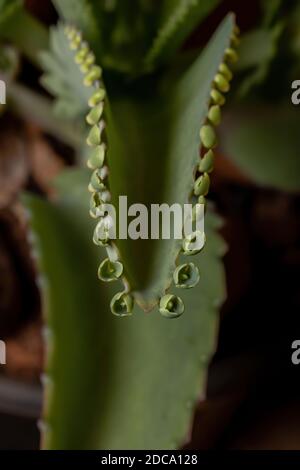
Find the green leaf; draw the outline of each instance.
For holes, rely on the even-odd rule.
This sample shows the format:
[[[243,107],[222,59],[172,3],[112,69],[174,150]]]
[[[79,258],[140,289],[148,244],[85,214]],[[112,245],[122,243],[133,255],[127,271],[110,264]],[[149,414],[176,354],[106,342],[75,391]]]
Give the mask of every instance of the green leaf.
[[[224,152],[242,171],[260,185],[277,188],[283,190],[296,191],[300,189],[300,162],[298,151],[300,144],[299,121],[299,111],[290,104],[282,105],[265,106],[259,105],[248,109],[242,108],[232,109],[224,117],[221,135],[221,145]]]
[[[247,72],[240,85],[238,91],[238,95],[242,97],[248,94],[253,87],[261,84],[266,78],[269,72],[271,64],[277,53],[280,37],[283,30],[283,24],[279,23],[271,29],[262,28],[253,30],[243,35],[239,48],[239,60],[235,68],[235,72]]]
[[[90,0],[52,0],[60,16],[64,20],[69,23],[77,26],[84,34],[87,40],[93,43],[98,35],[96,22]]]
[[[162,10],[158,33],[154,40],[152,45],[145,59],[146,68],[153,67],[156,63],[160,63],[168,59],[177,51],[184,41],[198,24],[218,5],[219,0],[163,0]]]
[[[47,423],[43,446],[49,449],[175,449],[183,445],[189,437],[194,410],[199,399],[204,398],[207,366],[215,347],[218,308],[224,298],[224,275],[220,257],[224,252],[224,244],[216,233],[219,222],[213,214],[207,216],[207,233],[208,243],[204,252],[193,259],[200,271],[201,281],[193,290],[182,294],[185,304],[185,313],[180,319],[166,320],[156,311],[149,316],[135,309],[135,315],[129,318],[117,318],[110,313],[109,303],[113,292],[110,286],[102,284],[97,278],[97,266],[105,254],[90,243],[91,223],[86,211],[87,197],[86,190],[87,172],[68,172],[59,182],[60,192],[64,192],[57,204],[51,204],[33,196],[27,196],[25,200],[31,216],[32,237],[35,255],[38,261],[47,324],[48,356],[45,417]],[[71,184],[74,191],[67,190]]]
[[[143,60],[155,34],[158,14],[161,7],[159,3],[146,0],[118,0],[114,1],[82,0],[55,0],[55,4],[62,18],[68,22],[74,24],[81,30],[96,54],[98,63],[104,68],[136,76],[144,73]]]
[[[87,108],[87,102],[91,94],[91,90],[87,87],[83,87],[83,75],[74,60],[75,53],[70,50],[68,41],[64,33],[62,24],[55,27],[51,28],[50,35],[50,51],[43,51],[39,56],[45,72],[41,80],[44,87],[56,97],[54,111],[59,117],[71,118],[83,116]]]
[[[5,28],[6,24],[22,7],[22,0],[0,0],[0,29]]]
[[[266,29],[257,29],[243,35],[241,41],[239,48],[239,60],[236,65],[236,70],[243,70],[258,66],[272,59],[275,53],[273,36],[271,31]]]
[[[263,13],[263,22],[264,26],[268,26],[272,24],[275,18],[279,15],[283,0],[261,0],[262,7]]]
[[[47,48],[48,44],[48,35],[47,30],[38,20],[33,17],[22,7],[23,3],[21,0],[0,0],[0,37],[10,41],[34,63],[38,65],[38,54],[43,48]]]
[[[11,83],[15,77],[19,69],[19,63],[20,65],[19,56],[17,52],[16,49],[11,46],[4,45],[0,44],[0,77],[5,79],[6,84]]]
[[[299,67],[300,47],[300,4],[298,3],[295,7],[295,8],[292,12],[290,18],[290,23],[289,27],[291,32],[291,50],[295,57],[297,62],[295,69],[298,73],[300,66]]]
[[[61,119],[59,119],[54,115],[52,101],[44,96],[18,83],[11,83],[7,89],[10,106],[14,113],[27,121],[34,123],[46,132],[80,152],[84,136],[84,127],[81,122],[79,123],[75,123]]]
[[[106,107],[106,128],[108,143],[108,161],[110,168],[110,186],[114,205],[118,208],[118,195],[127,195],[129,204],[142,203],[146,205],[166,203],[170,205],[177,203],[182,206],[188,201],[194,187],[194,172],[199,162],[199,150],[201,145],[199,131],[207,116],[212,82],[224,55],[224,50],[228,47],[233,27],[233,17],[229,16],[224,21],[201,55],[184,74],[177,78],[172,74],[158,83],[152,80],[143,80],[123,90],[118,87],[118,94],[110,83],[108,89],[109,102]],[[181,240],[127,240],[117,240],[125,270],[136,299],[141,307],[148,311],[154,307],[171,283],[177,257],[181,247]]]

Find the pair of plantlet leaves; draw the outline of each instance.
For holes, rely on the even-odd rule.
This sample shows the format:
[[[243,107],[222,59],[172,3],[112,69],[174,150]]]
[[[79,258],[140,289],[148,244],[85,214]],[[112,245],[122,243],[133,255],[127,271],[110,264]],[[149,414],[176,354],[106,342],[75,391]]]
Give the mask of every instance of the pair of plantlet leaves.
[[[201,273],[201,281],[193,290],[183,290],[181,296],[186,306],[186,312],[182,318],[168,322],[155,311],[146,317],[135,307],[135,316],[129,319],[117,319],[109,313],[109,300],[115,292],[115,286],[101,284],[96,274],[104,252],[91,243],[92,229],[84,196],[89,179],[88,172],[79,173],[83,183],[66,174],[62,181],[63,195],[56,207],[31,197],[26,200],[31,213],[41,271],[45,277],[44,288],[45,309],[50,330],[48,374],[53,382],[48,383],[45,418],[50,428],[45,434],[45,448],[177,448],[187,440],[196,401],[203,395],[207,363],[213,350],[218,309],[224,297],[224,279],[220,258],[224,253],[224,244],[215,233],[218,225],[214,216],[206,217],[207,245],[204,252],[192,259]],[[128,203],[186,203],[193,190],[195,168],[199,162],[199,130],[207,115],[211,86],[226,49],[229,45],[234,23],[231,15],[223,23],[201,55],[183,75],[165,76],[159,79],[149,78],[135,82],[133,86],[116,86],[113,80],[106,83],[108,95],[106,117],[111,191],[115,204],[120,193],[128,196]],[[139,241],[123,240],[119,245],[123,262],[137,300],[146,311],[155,307],[160,296],[170,284],[180,246],[178,241],[167,240]]]

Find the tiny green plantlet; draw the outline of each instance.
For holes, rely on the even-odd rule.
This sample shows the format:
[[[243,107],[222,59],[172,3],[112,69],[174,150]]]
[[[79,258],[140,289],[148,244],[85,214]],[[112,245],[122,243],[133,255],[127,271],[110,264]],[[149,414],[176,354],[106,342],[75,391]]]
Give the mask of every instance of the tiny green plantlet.
[[[183,314],[184,310],[184,306],[183,302],[179,297],[172,294],[167,294],[160,299],[160,303],[159,306],[161,314],[165,317],[170,319],[179,317]]]
[[[90,109],[86,117],[86,122],[91,127],[86,140],[87,145],[92,148],[87,163],[88,168],[93,170],[88,190],[92,193],[90,204],[90,216],[99,220],[95,229],[93,238],[94,244],[108,248],[108,254],[112,254],[112,258],[109,257],[101,263],[98,272],[99,279],[106,282],[116,281],[120,279],[123,283],[124,291],[114,296],[111,302],[111,310],[113,314],[121,316],[131,315],[134,303],[133,297],[130,292],[130,284],[124,274],[124,266],[120,259],[119,252],[115,243],[110,239],[109,232],[111,228],[108,218],[102,215],[101,209],[103,204],[111,200],[111,195],[108,186],[108,168],[104,165],[108,142],[105,136],[105,104],[106,92],[102,79],[102,70],[95,62],[95,55],[90,49],[81,32],[71,25],[67,25],[64,30],[69,42],[69,47],[74,53],[74,62],[79,66],[82,73],[84,86],[91,90],[88,102]],[[221,107],[225,102],[224,94],[230,90],[230,82],[233,76],[227,62],[236,62],[238,57],[235,48],[238,44],[238,37],[239,31],[236,27],[231,37],[231,45],[225,49],[223,61],[219,65],[218,70],[214,77],[210,93],[210,102],[206,122],[201,126],[199,134],[202,146],[205,151],[198,166],[198,175],[195,180],[193,193],[198,199],[198,203],[205,204],[205,198],[209,192],[210,182],[210,174],[213,169],[215,155],[213,150],[217,145],[217,136],[215,128],[221,123]],[[176,266],[173,276],[175,286],[179,288],[192,288],[199,282],[199,269],[192,263]],[[165,318],[178,318],[184,311],[184,303],[179,297],[172,294],[164,294],[159,301],[159,311]],[[183,240],[182,249],[183,254],[189,256],[197,254],[202,250],[205,242],[205,234],[192,233]],[[202,242],[199,246],[194,246],[198,234]],[[154,54],[155,48],[149,57]]]
[[[200,173],[209,173],[213,171],[215,156],[214,152],[210,149],[205,153],[201,159],[199,164],[198,169]]]
[[[125,292],[120,292],[115,295],[112,299],[110,304],[111,310],[113,314],[120,317],[125,316],[131,315],[133,308],[133,301],[132,296]]]
[[[187,236],[183,241],[182,247],[183,251],[183,253],[187,256],[192,256],[197,254],[200,253],[204,246],[206,239],[204,232],[198,232],[196,231]],[[195,245],[196,240],[198,240],[198,244]]]
[[[106,282],[111,282],[116,280],[120,278],[123,272],[123,266],[121,262],[117,261],[113,262],[108,258],[101,263],[99,267],[98,274],[99,279],[100,279]]]
[[[177,267],[174,272],[173,276],[176,287],[188,289],[194,287],[198,283],[200,278],[199,274],[199,270],[197,266],[196,266],[192,263],[188,263]]]

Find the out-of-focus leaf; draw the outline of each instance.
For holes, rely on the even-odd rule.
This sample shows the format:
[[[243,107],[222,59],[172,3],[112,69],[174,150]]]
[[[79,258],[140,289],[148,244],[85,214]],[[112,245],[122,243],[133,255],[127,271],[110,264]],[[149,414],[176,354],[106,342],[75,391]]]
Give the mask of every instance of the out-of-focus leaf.
[[[0,0],[0,30],[5,27],[6,23],[16,14],[16,12],[22,8],[22,0]]]
[[[295,7],[295,8],[292,12],[289,26],[291,38],[291,48],[292,52],[296,57],[296,61],[297,61],[295,66],[294,75],[292,76],[298,75],[300,72],[300,63],[299,65],[300,59],[300,4],[298,3]]]
[[[148,53],[145,59],[146,67],[152,67],[156,64],[168,59],[177,51],[184,41],[193,30],[218,4],[220,0],[164,0],[163,2],[160,22],[158,26],[158,32]]]
[[[26,203],[31,215],[34,249],[38,261],[47,325],[47,333],[49,353],[47,371],[47,406],[45,410],[46,429],[44,437],[44,447],[54,449],[174,449],[179,447],[188,439],[195,405],[204,396],[207,365],[215,346],[218,307],[224,298],[224,276],[220,257],[224,252],[224,244],[216,233],[219,222],[214,215],[208,215],[206,227],[208,243],[204,252],[195,258],[195,263],[200,267],[201,283],[192,291],[183,293],[186,309],[185,315],[175,320],[165,320],[157,311],[147,316],[137,309],[132,317],[120,319],[110,315],[109,301],[112,294],[110,286],[104,285],[96,278],[97,267],[102,255],[90,242],[91,223],[86,210],[87,196],[86,192],[87,172],[68,172],[60,178],[59,187],[63,194],[55,206],[32,196],[26,196]]]
[[[100,65],[107,69],[111,69],[135,76],[141,75],[167,60],[173,55],[195,27],[210,13],[220,0],[164,0],[160,2],[156,2],[145,0],[120,0],[100,2],[96,0],[53,0],[62,18],[80,28],[93,47]]]
[[[52,101],[38,93],[31,90],[23,85],[14,82],[10,84],[7,90],[9,105],[15,114],[29,122],[31,122],[43,129],[47,133],[58,139],[77,150],[81,148],[85,129],[81,122],[79,123],[75,123],[58,118],[54,115]]]
[[[17,50],[11,46],[6,45],[0,46],[0,76],[1,80],[4,77],[6,83],[12,81],[15,77],[17,73],[19,66],[19,56]]]
[[[264,63],[269,61],[273,57],[275,52],[273,36],[271,30],[261,29],[257,29],[243,35],[239,49],[239,60],[234,68],[238,71],[247,69],[258,66]]]
[[[224,21],[201,55],[183,75],[171,81],[153,82],[143,82],[143,90],[140,83],[117,94],[108,87],[109,105],[107,116],[108,161],[110,168],[110,184],[114,205],[118,208],[118,195],[128,196],[128,204],[141,203],[146,205],[168,203],[170,206],[175,203],[182,205],[188,202],[193,189],[195,168],[199,162],[199,149],[201,145],[199,131],[207,115],[211,87],[213,79],[223,58],[225,49],[229,44],[234,22],[230,15]],[[171,283],[176,260],[181,247],[181,240],[136,240],[117,240],[127,275],[139,305],[146,310],[152,310]]]
[[[263,24],[265,27],[269,27],[273,22],[276,17],[279,13],[280,8],[283,2],[282,0],[261,0],[262,7],[263,11]]]
[[[238,89],[238,95],[241,97],[245,96],[253,87],[262,83],[266,78],[270,68],[270,66],[277,52],[278,42],[283,28],[281,24],[279,24],[271,30],[265,29],[257,29],[243,35],[239,49],[239,60],[236,66],[236,72],[248,72]]]
[[[84,34],[96,54],[98,63],[104,68],[136,76],[144,73],[143,60],[156,30],[157,17],[161,8],[160,2],[154,2],[146,0],[118,0],[114,1],[82,0],[55,0],[55,4],[62,18],[78,27]]]
[[[74,52],[70,50],[67,38],[64,33],[62,24],[52,28],[50,34],[50,51],[43,51],[40,55],[40,59],[44,69],[45,73],[42,78],[42,83],[46,89],[56,97],[54,111],[59,116],[67,118],[82,117],[87,108],[87,102],[90,96],[91,92],[88,88],[83,86],[83,75],[74,61]]]
[[[22,0],[0,0],[0,37],[10,41],[34,63],[38,65],[38,54],[43,48],[47,48],[48,44],[48,36],[47,29],[36,19],[26,12],[25,8],[22,7],[23,3]]]
[[[73,24],[83,32],[87,40],[92,43],[94,42],[97,36],[98,38],[96,21],[93,12],[90,0],[52,0],[61,18],[68,22],[68,23]]]
[[[221,133],[221,144],[225,153],[245,174],[249,176],[257,183],[261,185],[285,190],[296,191],[300,189],[300,167],[299,150],[300,144],[299,121],[299,111],[289,104],[265,107],[259,105],[249,109],[232,109],[224,118]]]

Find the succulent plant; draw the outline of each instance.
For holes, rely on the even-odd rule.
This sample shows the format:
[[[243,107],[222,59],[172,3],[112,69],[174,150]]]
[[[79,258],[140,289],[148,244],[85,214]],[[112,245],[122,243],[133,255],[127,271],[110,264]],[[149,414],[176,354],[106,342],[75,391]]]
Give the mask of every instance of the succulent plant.
[[[53,387],[48,387],[44,418],[43,447],[48,448],[144,448],[177,448],[184,441],[190,417],[199,393],[199,373],[202,381],[214,341],[198,341],[199,330],[204,338],[212,338],[217,310],[224,299],[223,274],[219,259],[224,253],[224,245],[215,232],[219,223],[209,209],[206,214],[206,233],[197,230],[182,240],[134,240],[111,237],[112,221],[102,208],[110,200],[117,208],[119,195],[127,195],[129,204],[193,204],[193,221],[198,217],[196,202],[205,205],[215,158],[214,149],[217,144],[217,127],[221,120],[221,111],[232,77],[230,65],[237,57],[235,50],[239,33],[232,14],[226,17],[198,58],[178,60],[177,52],[187,36],[218,2],[191,0],[159,3],[144,0],[122,1],[97,3],[92,0],[55,0],[62,20],[50,32],[50,50],[41,53],[41,62],[45,72],[41,82],[56,98],[54,109],[58,115],[79,122],[87,145],[79,148],[89,172],[83,169],[67,172],[57,179],[58,203],[52,204],[27,196],[26,203],[30,211],[40,269],[48,279],[50,290],[44,292],[48,307],[46,340],[48,345],[47,375]],[[126,394],[114,382],[114,375],[105,375],[105,390],[114,390],[116,404],[106,412],[105,401],[111,399],[101,387],[96,371],[103,368],[103,343],[118,366],[117,375],[125,374],[128,387]],[[140,416],[135,413],[136,403],[148,396],[153,400],[153,390],[163,381],[162,398],[156,408]],[[157,433],[162,412],[174,386],[182,394],[181,411],[174,414],[171,406],[161,432]],[[114,425],[120,414],[119,404],[138,424],[142,418],[144,433],[128,432],[129,419]],[[166,368],[182,369],[184,380],[173,374],[172,384],[164,380]],[[72,416],[88,396],[86,407],[77,424],[71,426]],[[63,296],[58,294],[64,279],[73,284],[70,291],[65,285]],[[72,331],[72,341],[63,339],[69,326]],[[114,337],[119,339],[117,349],[110,343]],[[74,397],[63,405],[62,400],[67,395]],[[145,366],[151,380],[143,378]],[[75,360],[77,373],[69,367]],[[138,308],[147,312],[155,310],[145,317]],[[106,313],[109,308],[113,314],[110,319]],[[138,377],[140,386],[136,388],[134,384]],[[127,17],[128,6],[133,15]],[[116,293],[115,284],[122,284]],[[184,373],[185,364],[192,364]],[[85,218],[89,211],[92,221]],[[70,256],[73,262],[63,262]],[[86,201],[89,189],[90,204]],[[174,319],[170,326],[166,319]],[[203,249],[207,238],[207,249]]]
[[[199,397],[204,397],[208,363],[215,349],[219,308],[226,297],[222,257],[226,248],[218,232],[221,224],[207,198],[217,156],[215,148],[219,140],[225,154],[249,177],[260,184],[292,191],[299,189],[299,113],[290,103],[290,81],[299,71],[298,22],[299,6],[294,2],[263,1],[262,24],[242,36],[241,46],[233,15],[227,16],[202,51],[186,51],[183,45],[190,34],[220,2],[212,0],[54,0],[60,21],[50,30],[28,13],[19,0],[0,0],[0,55],[12,47],[14,57],[8,82],[8,108],[42,127],[45,131],[72,148],[78,168],[65,171],[55,180],[56,198],[50,201],[30,194],[23,197],[30,216],[32,252],[36,260],[45,316],[46,369],[44,377],[45,402],[41,427],[43,447],[49,449],[175,449],[185,445]],[[182,240],[112,239],[113,225],[104,207],[109,200],[116,208],[119,195],[127,195],[129,204],[193,204],[192,221],[198,221],[205,207],[205,231],[196,229]],[[21,82],[19,58],[22,54],[43,72],[41,83],[54,99],[53,107],[49,98]],[[247,100],[241,109],[237,104],[250,90],[256,105],[251,109]],[[282,65],[276,61],[276,53],[284,59],[284,66],[274,82],[274,74]],[[288,21],[281,21],[283,8]],[[236,63],[238,46],[241,59]],[[231,99],[225,96],[231,87]]]

